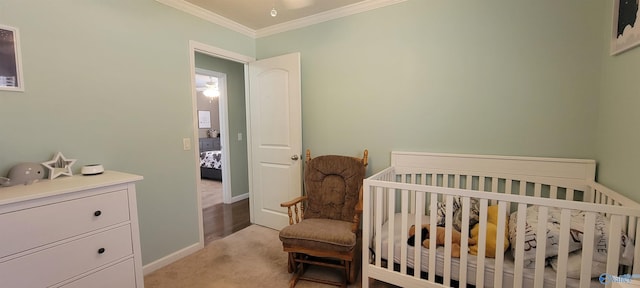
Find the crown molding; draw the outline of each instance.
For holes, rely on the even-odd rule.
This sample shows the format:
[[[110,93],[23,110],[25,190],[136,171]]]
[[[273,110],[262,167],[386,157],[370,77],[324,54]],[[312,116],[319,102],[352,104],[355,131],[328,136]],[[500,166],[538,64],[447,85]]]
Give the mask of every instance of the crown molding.
[[[234,31],[245,35],[255,39],[256,37],[256,30],[250,28],[224,17],[195,5],[183,0],[155,0],[158,2],[182,11],[192,15],[229,29]]]
[[[303,18],[298,19],[256,30],[256,38],[264,37],[279,33],[297,29],[332,20],[352,15],[387,6],[397,4],[408,0],[367,0],[364,1],[316,14]]]
[[[313,15],[303,18],[274,25],[261,29],[255,30],[212,12],[183,0],[155,0],[158,2],[200,18],[250,37],[254,39],[301,28],[312,25],[352,15],[387,6],[407,1],[408,0],[367,0]]]

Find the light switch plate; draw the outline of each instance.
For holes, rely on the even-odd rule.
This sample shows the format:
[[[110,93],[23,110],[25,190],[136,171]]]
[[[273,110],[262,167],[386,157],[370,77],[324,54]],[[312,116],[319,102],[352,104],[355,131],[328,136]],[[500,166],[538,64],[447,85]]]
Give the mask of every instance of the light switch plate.
[[[191,150],[191,143],[190,138],[183,138],[183,150],[188,151],[186,150]]]

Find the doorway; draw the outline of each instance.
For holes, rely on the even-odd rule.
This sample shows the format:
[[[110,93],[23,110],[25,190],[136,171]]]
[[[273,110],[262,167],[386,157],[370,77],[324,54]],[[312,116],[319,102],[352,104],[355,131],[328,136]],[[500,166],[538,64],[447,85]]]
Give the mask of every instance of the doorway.
[[[192,41],[190,41],[190,65],[191,69],[194,136],[194,156],[197,163],[197,183],[198,217],[200,233],[200,245],[203,246],[212,240],[209,234],[205,240],[205,223],[210,226],[207,233],[211,232],[211,224],[216,232],[214,238],[219,238],[250,225],[248,174],[248,163],[245,96],[247,86],[245,82],[246,65],[251,59],[240,55]],[[201,178],[213,177],[207,173],[213,170],[204,171],[200,166],[200,142],[207,142],[211,150],[215,150],[210,146],[217,145],[220,151],[220,161],[222,168],[216,182]],[[204,209],[207,202],[203,197],[203,190],[211,188],[209,184],[215,184],[223,190],[222,203],[218,197],[215,208],[208,207]],[[209,88],[215,91],[218,98],[205,98],[202,94]],[[200,128],[200,114],[206,116],[202,120],[206,127]],[[203,108],[198,105],[204,103]]]

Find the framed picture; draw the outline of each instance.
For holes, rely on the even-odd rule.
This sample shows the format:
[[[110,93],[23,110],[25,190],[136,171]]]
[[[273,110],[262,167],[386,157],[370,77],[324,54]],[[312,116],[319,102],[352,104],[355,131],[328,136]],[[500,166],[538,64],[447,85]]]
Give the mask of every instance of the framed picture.
[[[634,0],[614,0],[613,11],[612,31],[611,38],[611,47],[610,51],[611,55],[615,55],[632,48],[640,44],[640,17],[638,17],[638,1]]]
[[[198,120],[199,128],[211,128],[211,122],[210,115],[210,111],[204,110],[200,111],[198,111],[198,116],[199,122]]]
[[[22,75],[21,55],[19,41],[18,29],[8,26],[0,25],[0,90],[13,91],[24,91],[24,81]]]

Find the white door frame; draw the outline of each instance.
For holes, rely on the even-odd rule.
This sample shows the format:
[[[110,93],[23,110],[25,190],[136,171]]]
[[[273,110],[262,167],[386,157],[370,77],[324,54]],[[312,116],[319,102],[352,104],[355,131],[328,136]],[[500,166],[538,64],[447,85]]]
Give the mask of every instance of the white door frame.
[[[195,84],[195,52],[244,64],[245,82],[245,99],[248,99],[248,83],[249,79],[248,74],[248,63],[254,61],[255,58],[244,55],[205,44],[191,40],[189,42],[189,49],[190,73],[192,90],[193,127],[198,127],[197,106],[197,96]],[[201,182],[197,180],[196,187],[199,234],[199,244],[200,248],[204,247],[204,234],[201,195]],[[224,93],[225,96],[224,107],[225,118],[224,129],[221,121],[221,138],[223,147],[229,147],[229,140],[228,121],[226,121],[227,113],[227,108],[226,93]],[[201,174],[200,172],[199,161],[196,161],[196,175],[198,180],[200,179]],[[229,173],[224,173],[223,169],[223,181],[230,183]],[[199,139],[198,128],[194,129],[193,139]],[[194,159],[199,159],[199,150],[194,147]],[[223,155],[223,165],[231,166],[224,160],[230,158]],[[250,131],[247,131],[247,142],[250,146]],[[249,150],[248,154],[249,162],[251,164],[251,154]],[[221,118],[223,113],[222,108],[223,104],[221,100],[220,106],[221,110]],[[249,181],[249,191],[251,196],[251,181]],[[229,190],[231,185],[222,185],[229,186]]]
[[[220,95],[218,99],[218,119],[220,127],[221,142],[221,146],[226,148],[223,148],[221,153],[222,161],[222,171],[223,203],[227,204],[231,203],[230,167],[230,161],[228,133],[228,99],[226,83],[226,74],[211,70],[199,68],[195,68],[196,74],[205,75],[217,78],[218,80],[218,88],[220,92]],[[197,172],[201,172],[199,168]],[[200,179],[201,174],[198,178]]]

